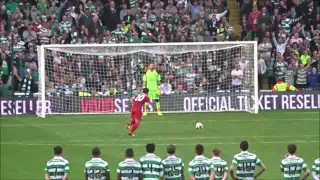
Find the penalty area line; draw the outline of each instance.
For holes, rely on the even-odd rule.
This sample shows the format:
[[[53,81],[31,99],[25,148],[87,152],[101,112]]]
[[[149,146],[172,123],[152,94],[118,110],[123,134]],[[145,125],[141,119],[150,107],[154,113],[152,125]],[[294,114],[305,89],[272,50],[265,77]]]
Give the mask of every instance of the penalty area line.
[[[0,127],[17,127],[46,126],[64,126],[83,125],[98,125],[117,124],[122,123],[128,121],[126,120],[118,120],[117,122],[113,122],[85,123],[55,123],[49,124],[51,123],[41,124],[42,123],[36,124],[0,124]],[[233,119],[214,119],[200,120],[198,121],[207,122],[205,121],[214,122],[263,122],[263,121],[267,122],[271,122],[275,121],[279,122],[302,121],[316,121],[320,122],[320,120],[318,119],[303,119],[299,118],[301,119],[255,119],[251,120],[245,119],[247,120]],[[172,123],[191,122],[195,122],[198,120],[157,120],[153,121],[143,120],[142,123],[150,124],[167,123]]]
[[[122,146],[126,147],[135,146],[145,146],[145,144],[135,144],[137,143],[132,144],[128,143],[124,144],[111,144],[101,143],[97,144],[91,143],[69,143],[65,145],[68,146],[114,146]],[[55,146],[58,144],[46,143],[39,144],[33,143],[16,143],[14,144],[5,144],[8,145],[29,146]],[[202,143],[200,144],[207,145],[237,145],[240,143],[238,142],[210,142],[208,143]],[[286,144],[289,142],[287,141],[263,141],[259,142],[252,142],[255,144]],[[195,143],[177,143],[173,145],[182,146],[191,146],[197,144]],[[300,141],[293,141],[296,143],[319,143],[320,141],[304,141],[298,140]],[[158,143],[155,145],[162,146],[166,146],[169,144],[159,143],[158,145]],[[2,145],[4,144],[2,143],[1,143]]]
[[[29,141],[19,142],[20,141],[13,142],[15,141],[7,142],[1,142],[0,144],[4,145],[9,144],[19,144],[23,143],[28,144],[57,143],[78,143],[95,142],[99,142],[112,143],[122,141],[158,141],[177,140],[190,140],[209,139],[226,139],[245,138],[289,138],[296,137],[294,138],[305,137],[319,137],[319,135],[317,134],[310,134],[312,135],[307,135],[287,136],[278,135],[266,136],[214,136],[194,137],[182,137],[162,138],[142,138],[138,139],[132,138],[128,138],[122,139],[124,138],[118,139],[109,140],[103,139],[81,140],[73,140],[63,141],[65,140],[59,141]]]

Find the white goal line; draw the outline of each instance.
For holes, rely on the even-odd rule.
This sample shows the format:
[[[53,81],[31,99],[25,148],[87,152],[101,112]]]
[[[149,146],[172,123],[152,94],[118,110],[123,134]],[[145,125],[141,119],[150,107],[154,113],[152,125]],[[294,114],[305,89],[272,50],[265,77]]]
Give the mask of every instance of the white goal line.
[[[204,122],[208,121],[213,122],[221,122],[225,121],[230,122],[252,122],[271,121],[283,121],[281,122],[288,121],[316,121],[320,122],[320,120],[318,119],[303,119],[299,118],[301,119],[259,119],[247,120],[243,120],[229,119],[231,120],[225,119],[220,119],[200,120],[157,120],[153,121],[143,120],[142,123],[150,124],[167,123],[173,123],[190,122],[190,123],[194,121]],[[125,119],[121,120],[109,120],[114,122],[89,123],[58,123],[48,124],[50,123],[44,124],[0,124],[0,127],[19,127],[38,126],[64,126],[83,125],[95,125],[114,124],[119,124],[123,122],[128,120],[129,119]],[[80,116],[76,119],[83,118],[88,118],[88,116]],[[100,121],[104,121],[106,120],[102,120]]]

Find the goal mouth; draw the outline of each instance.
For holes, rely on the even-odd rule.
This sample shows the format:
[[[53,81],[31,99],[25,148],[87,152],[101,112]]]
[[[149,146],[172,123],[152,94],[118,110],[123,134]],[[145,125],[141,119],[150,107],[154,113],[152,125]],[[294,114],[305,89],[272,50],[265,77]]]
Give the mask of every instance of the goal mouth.
[[[254,102],[258,99],[257,64],[257,42],[224,42],[202,43],[159,43],[137,44],[92,44],[44,45],[38,50],[39,64],[39,77],[40,81],[38,98],[41,104],[37,113],[43,117],[47,114],[98,114],[129,113],[131,105],[129,101],[131,96],[141,91],[144,83],[142,78],[145,71],[151,63],[156,65],[156,69],[160,75],[159,92],[162,111],[167,113],[194,112],[244,111],[258,113],[258,108]],[[150,108],[151,112],[155,111],[155,103],[151,103]],[[51,110],[47,107],[50,103]]]

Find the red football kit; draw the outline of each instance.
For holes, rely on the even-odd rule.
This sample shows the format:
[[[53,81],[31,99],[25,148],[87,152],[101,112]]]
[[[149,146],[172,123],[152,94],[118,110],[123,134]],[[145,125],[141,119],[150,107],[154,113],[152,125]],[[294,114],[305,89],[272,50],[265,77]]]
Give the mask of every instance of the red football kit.
[[[147,94],[142,93],[142,94],[135,95],[133,98],[133,102],[131,110],[131,120],[141,120],[142,118],[142,108],[143,108],[145,103],[149,103],[150,101],[150,99]]]
[[[127,128],[129,131],[129,135],[133,136],[133,132],[139,127],[141,119],[142,119],[142,108],[143,108],[145,103],[149,103],[150,101],[150,99],[147,94],[142,93],[142,94],[135,95],[132,99],[131,117],[130,121],[127,124]],[[131,127],[132,125],[132,129]]]

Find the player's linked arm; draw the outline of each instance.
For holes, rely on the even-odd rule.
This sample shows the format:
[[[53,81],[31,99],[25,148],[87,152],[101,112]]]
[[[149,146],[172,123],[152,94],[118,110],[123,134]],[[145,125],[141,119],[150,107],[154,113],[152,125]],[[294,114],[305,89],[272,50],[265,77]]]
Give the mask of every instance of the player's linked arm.
[[[228,172],[225,171],[223,176],[222,180],[227,180],[228,176]]]
[[[121,180],[121,174],[119,173],[117,173],[117,180]]]
[[[183,170],[182,168],[181,173],[181,180],[185,180],[184,168]]]
[[[306,180],[310,174],[311,174],[309,169],[307,167],[305,170],[304,168],[305,172],[305,175],[300,179],[302,180]]]
[[[50,177],[46,172],[45,176],[45,180],[50,180]]]
[[[106,180],[110,180],[110,171],[106,171]]]
[[[238,180],[238,177],[234,175],[234,170],[235,166],[231,164],[229,170],[230,168],[230,175],[233,180]]]
[[[263,163],[258,167],[260,167],[259,171],[254,177],[255,179],[261,175],[265,170],[265,165]]]
[[[209,180],[214,180],[215,177],[214,170],[212,170],[211,169],[210,174]]]
[[[196,180],[194,174],[190,174],[190,180]]]

